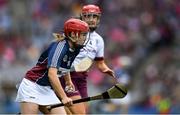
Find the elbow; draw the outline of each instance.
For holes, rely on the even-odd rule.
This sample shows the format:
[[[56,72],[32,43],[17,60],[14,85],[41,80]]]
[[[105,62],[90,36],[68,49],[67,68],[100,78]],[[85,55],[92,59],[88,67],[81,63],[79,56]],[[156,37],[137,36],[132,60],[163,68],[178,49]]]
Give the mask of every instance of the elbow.
[[[48,76],[50,79],[53,75],[51,72],[48,72]]]
[[[57,69],[53,68],[49,68],[48,72],[48,76],[51,80],[52,77],[57,75]]]

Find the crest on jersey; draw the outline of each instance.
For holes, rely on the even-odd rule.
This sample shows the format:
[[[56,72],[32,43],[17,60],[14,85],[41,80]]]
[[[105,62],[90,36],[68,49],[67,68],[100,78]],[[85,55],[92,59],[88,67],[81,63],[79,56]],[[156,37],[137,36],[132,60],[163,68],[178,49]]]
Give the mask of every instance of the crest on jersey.
[[[67,64],[67,66],[70,66],[71,65],[71,61],[72,57],[69,57]]]
[[[66,54],[63,59],[64,62],[67,62],[68,60],[68,56]]]

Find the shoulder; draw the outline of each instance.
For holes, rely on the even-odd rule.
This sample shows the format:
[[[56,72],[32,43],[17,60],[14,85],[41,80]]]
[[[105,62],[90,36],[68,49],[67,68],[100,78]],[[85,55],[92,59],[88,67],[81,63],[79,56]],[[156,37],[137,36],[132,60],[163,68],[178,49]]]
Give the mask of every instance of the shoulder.
[[[51,42],[50,46],[48,47],[51,49],[58,50],[56,49],[61,49],[65,46],[67,46],[67,44],[66,40],[61,40],[63,41],[55,41]]]
[[[67,41],[66,40],[63,40],[59,41],[54,41],[50,44],[55,45],[61,46],[62,45],[66,45]]]
[[[60,44],[64,45],[68,43],[67,40],[63,39],[65,40],[59,41],[58,40],[58,44]]]
[[[95,31],[91,33],[92,35],[93,36],[98,39],[103,39],[102,36]]]
[[[94,37],[92,38],[94,39],[98,42],[103,42],[104,44],[104,40],[101,35],[100,35],[95,31],[91,33],[90,37]]]

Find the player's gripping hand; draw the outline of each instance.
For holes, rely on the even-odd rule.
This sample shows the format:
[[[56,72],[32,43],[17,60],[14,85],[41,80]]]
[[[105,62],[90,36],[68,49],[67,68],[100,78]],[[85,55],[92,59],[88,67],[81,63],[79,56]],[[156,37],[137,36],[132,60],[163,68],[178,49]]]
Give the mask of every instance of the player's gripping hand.
[[[75,90],[75,87],[73,83],[71,81],[67,81],[69,82],[66,82],[66,85],[65,90],[67,93],[72,92],[76,91]]]
[[[67,96],[63,98],[62,97],[62,102],[65,106],[69,107],[70,105],[71,107],[73,103],[71,98],[68,98]]]

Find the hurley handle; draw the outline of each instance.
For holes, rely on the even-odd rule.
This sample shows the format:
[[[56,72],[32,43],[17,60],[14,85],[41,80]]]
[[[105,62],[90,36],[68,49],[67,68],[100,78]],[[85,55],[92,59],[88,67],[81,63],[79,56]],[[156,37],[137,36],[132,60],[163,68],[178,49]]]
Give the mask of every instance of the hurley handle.
[[[84,98],[76,100],[73,101],[73,104],[84,102],[92,100],[89,98],[91,97],[86,97],[88,98]],[[60,104],[56,104],[47,106],[47,109],[50,110],[57,107],[64,106],[64,104],[62,103],[58,103]]]

